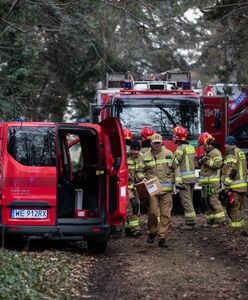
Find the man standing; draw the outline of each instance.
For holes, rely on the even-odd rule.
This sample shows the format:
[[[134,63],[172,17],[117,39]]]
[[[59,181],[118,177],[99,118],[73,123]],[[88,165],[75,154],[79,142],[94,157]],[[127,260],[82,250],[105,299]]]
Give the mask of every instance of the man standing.
[[[126,236],[137,237],[141,235],[139,220],[140,208],[137,192],[135,188],[135,184],[142,180],[138,177],[139,173],[138,172],[141,166],[140,163],[141,159],[140,152],[141,147],[139,141],[135,140],[130,144],[130,151],[127,158],[128,172],[128,185],[129,201],[127,211],[127,219],[125,227]]]
[[[234,136],[227,136],[225,143],[225,158],[222,170],[222,185],[225,190],[227,199],[226,204],[227,212],[231,220],[230,224],[229,224],[232,229],[243,229],[245,224],[243,215],[243,211],[245,196],[246,191],[247,193],[247,163],[245,153],[239,149],[236,145],[237,142]]]
[[[182,180],[182,188],[179,192],[179,195],[184,211],[185,222],[186,228],[193,228],[196,223],[196,215],[193,204],[193,197],[194,185],[196,181],[195,170],[195,148],[187,142],[188,133],[186,129],[182,126],[178,126],[173,129],[173,138],[175,142],[178,146],[175,152],[175,156],[179,162]]]
[[[161,183],[162,191],[158,194],[150,197],[150,202],[148,214],[148,223],[149,235],[147,241],[149,243],[153,243],[157,235],[158,237],[160,247],[168,247],[166,240],[170,230],[171,221],[172,199],[173,184],[180,185],[181,181],[179,165],[173,153],[162,145],[162,136],[156,133],[151,136],[151,149],[144,153],[142,158],[142,169],[144,178],[148,180],[157,177]],[[160,222],[158,222],[158,214],[160,214]]]
[[[222,154],[217,148],[218,143],[217,143],[212,135],[207,132],[204,133],[199,136],[199,144],[204,146],[206,152],[199,160],[199,165],[201,166],[199,183],[201,184],[202,188],[203,198],[206,200],[207,210],[206,214],[207,224],[212,227],[218,227],[224,224],[225,220],[225,214],[219,198],[220,174],[221,169],[222,165]]]

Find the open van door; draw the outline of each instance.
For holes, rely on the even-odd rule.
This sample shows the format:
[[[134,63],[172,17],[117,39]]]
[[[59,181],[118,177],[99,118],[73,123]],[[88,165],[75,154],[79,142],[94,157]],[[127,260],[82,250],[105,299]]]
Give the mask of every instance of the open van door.
[[[206,97],[202,97],[204,106],[204,121],[205,131],[211,133],[222,146],[222,150],[224,150],[225,139],[228,133],[228,119],[227,115],[228,107],[228,101],[229,100],[224,97],[216,96],[204,96]]]
[[[117,227],[122,226],[126,218],[126,214],[128,199],[128,176],[126,158],[126,151],[121,124],[117,118],[108,118],[98,124],[102,127],[103,139],[103,145],[106,158],[106,185],[107,207],[107,219],[109,224],[113,227]]]

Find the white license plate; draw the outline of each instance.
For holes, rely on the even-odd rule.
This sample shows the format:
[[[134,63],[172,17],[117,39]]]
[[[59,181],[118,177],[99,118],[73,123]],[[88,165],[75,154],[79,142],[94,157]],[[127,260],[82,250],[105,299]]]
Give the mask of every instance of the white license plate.
[[[48,215],[48,211],[47,210],[35,209],[12,209],[11,212],[11,218],[18,219],[47,219]]]

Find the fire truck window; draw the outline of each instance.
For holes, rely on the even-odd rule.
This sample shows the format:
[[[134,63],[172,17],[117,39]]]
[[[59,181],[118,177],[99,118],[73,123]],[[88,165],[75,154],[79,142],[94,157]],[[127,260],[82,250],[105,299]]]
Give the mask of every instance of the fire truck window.
[[[56,158],[55,137],[55,133],[54,128],[48,127],[10,127],[8,132],[8,136],[7,147],[8,152],[15,160],[24,165],[31,166],[56,166]]]
[[[133,132],[138,134],[143,127],[147,126],[151,126],[157,132],[165,136],[168,136],[172,138],[172,130],[175,126],[180,125],[184,126],[188,131],[191,136],[197,136],[201,133],[200,114],[200,105],[179,105],[168,103],[170,104],[157,105],[142,107],[123,106],[123,110],[120,114],[120,119],[123,127],[127,127]]]

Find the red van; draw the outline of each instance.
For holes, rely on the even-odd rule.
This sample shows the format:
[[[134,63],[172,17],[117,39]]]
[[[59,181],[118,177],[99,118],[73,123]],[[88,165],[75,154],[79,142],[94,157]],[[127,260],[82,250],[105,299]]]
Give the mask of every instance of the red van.
[[[74,240],[83,240],[87,241],[89,251],[104,253],[112,228],[121,226],[125,222],[128,197],[127,188],[127,172],[125,147],[120,122],[115,118],[108,118],[98,124],[16,122],[0,123],[0,130],[0,224],[1,236],[37,236],[43,238]]]

